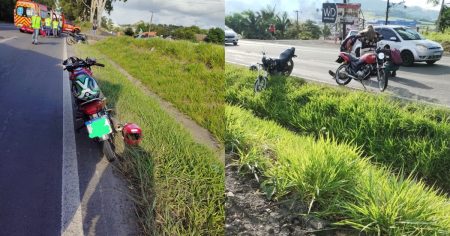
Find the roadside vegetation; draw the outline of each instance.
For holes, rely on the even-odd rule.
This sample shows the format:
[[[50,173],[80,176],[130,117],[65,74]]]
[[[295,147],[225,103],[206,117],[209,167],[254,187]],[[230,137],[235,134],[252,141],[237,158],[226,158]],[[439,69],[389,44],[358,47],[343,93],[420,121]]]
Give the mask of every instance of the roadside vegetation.
[[[139,80],[151,90],[164,99],[171,102],[180,110],[188,115],[200,125],[212,132],[219,141],[223,140],[224,124],[223,120],[224,88],[224,50],[221,46],[203,43],[196,44],[185,41],[170,41],[157,38],[142,40],[125,37],[105,39],[92,46],[117,63],[134,77]]]
[[[449,29],[444,32],[433,32],[424,34],[424,36],[428,39],[441,43],[444,48],[444,51],[448,53],[450,53],[450,29]]]
[[[227,152],[240,156],[239,165],[241,169],[256,176],[261,183],[262,188],[267,196],[281,201],[287,198],[297,200],[308,207],[308,212],[297,212],[293,214],[313,214],[331,221],[336,226],[344,226],[354,228],[370,235],[446,235],[450,233],[450,200],[422,182],[415,180],[412,176],[392,175],[389,168],[372,164],[363,155],[357,147],[350,143],[337,142],[331,136],[319,137],[297,134],[287,130],[273,121],[263,120],[254,116],[251,112],[235,106],[227,106],[225,110],[226,124],[226,133],[225,138]]]
[[[143,140],[139,148],[124,148],[119,136],[116,143],[124,160],[117,165],[127,178],[131,185],[132,196],[136,204],[139,221],[143,235],[224,235],[224,167],[214,153],[204,146],[197,144],[186,130],[161,109],[156,101],[146,95],[137,87],[130,82],[116,69],[106,61],[102,59],[102,54],[95,48],[111,47],[116,50],[121,59],[121,48],[136,52],[136,48],[114,44],[120,42],[132,42],[127,39],[118,39],[118,42],[111,41],[97,44],[96,46],[81,45],[77,46],[77,56],[82,57],[93,57],[98,58],[99,62],[106,64],[104,68],[94,68],[94,73],[100,87],[107,98],[109,106],[115,109],[116,117],[121,121],[135,122],[143,128]],[[137,61],[142,67],[144,72],[156,76],[154,71],[159,71],[163,74],[169,70],[173,72],[172,76],[180,76],[171,63],[167,63],[164,68],[162,64],[154,63],[146,65],[141,61]],[[185,86],[182,90],[177,86],[171,87],[181,93],[189,88],[194,88],[203,82],[183,73],[180,82]],[[176,53],[179,48],[173,48],[167,45],[165,53]],[[164,42],[154,41],[156,50],[160,50]],[[191,68],[195,74],[198,64],[193,64]],[[190,83],[182,82],[189,79]],[[164,58],[158,58],[167,62]],[[149,63],[148,58],[144,62]],[[166,89],[170,87],[161,86]]]
[[[434,185],[448,193],[450,189],[450,111],[414,103],[402,103],[385,96],[332,87],[304,82],[296,78],[270,77],[267,89],[259,94],[254,94],[253,85],[256,74],[248,70],[227,64],[225,73],[227,90],[225,97],[227,102],[253,111],[257,116],[275,121],[287,128],[303,135],[311,135],[317,138],[330,137],[341,143],[350,143],[361,148],[363,156],[367,156],[372,163],[378,163],[390,168],[397,173],[410,174],[421,178],[430,185]]]

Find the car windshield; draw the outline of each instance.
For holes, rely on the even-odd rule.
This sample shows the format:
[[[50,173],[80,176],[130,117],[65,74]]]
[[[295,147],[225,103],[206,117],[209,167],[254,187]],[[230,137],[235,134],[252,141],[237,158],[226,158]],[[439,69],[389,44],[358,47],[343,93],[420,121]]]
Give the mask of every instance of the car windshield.
[[[411,29],[407,28],[395,28],[394,30],[400,35],[403,40],[421,40],[425,39],[424,37],[417,32]]]

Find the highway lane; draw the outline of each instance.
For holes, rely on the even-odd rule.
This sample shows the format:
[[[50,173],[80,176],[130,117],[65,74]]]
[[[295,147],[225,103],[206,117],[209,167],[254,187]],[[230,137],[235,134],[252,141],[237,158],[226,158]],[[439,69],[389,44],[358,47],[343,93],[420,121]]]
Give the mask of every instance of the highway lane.
[[[21,33],[9,24],[0,24],[0,110],[0,173],[0,235],[59,235],[66,230],[63,226],[64,219],[73,225],[77,214],[68,210],[75,201],[75,210],[81,211],[81,220],[79,230],[67,235],[137,235],[137,228],[133,205],[129,197],[126,183],[120,178],[114,166],[106,161],[97,144],[88,138],[85,130],[75,132],[70,141],[74,147],[67,144],[67,132],[63,133],[63,127],[67,122],[63,120],[64,107],[63,102],[63,74],[61,64],[65,48],[63,39],[48,38],[40,39],[41,44],[36,46],[31,44],[31,35]],[[63,150],[63,146],[75,152],[72,169],[63,169]],[[79,193],[74,202],[61,199],[71,194],[63,191],[78,189]],[[76,121],[71,117],[74,127],[64,127],[67,131],[83,124]],[[69,47],[67,55],[74,55],[73,50]],[[71,179],[75,176],[79,176],[77,180]],[[61,181],[65,177],[66,181]]]
[[[294,65],[293,75],[314,81],[337,85],[333,79],[328,73],[328,70],[334,70],[339,66],[335,61],[338,55],[338,46],[328,42],[322,41],[301,41],[299,40],[273,41],[241,40],[238,46],[226,46],[226,62],[248,66],[260,61],[262,56],[261,52],[265,51],[269,57],[278,57],[281,52],[289,47],[296,47],[296,53],[298,57],[294,59]],[[417,63],[412,67],[401,67],[397,74],[397,78],[392,78],[389,82],[388,88],[386,92],[396,96],[408,99],[438,104],[450,107],[450,57],[444,57],[434,65],[430,66],[424,63]],[[366,81],[365,85],[369,91],[378,92],[375,76],[371,81]],[[359,89],[364,89],[362,85],[356,81],[352,81],[348,86]]]

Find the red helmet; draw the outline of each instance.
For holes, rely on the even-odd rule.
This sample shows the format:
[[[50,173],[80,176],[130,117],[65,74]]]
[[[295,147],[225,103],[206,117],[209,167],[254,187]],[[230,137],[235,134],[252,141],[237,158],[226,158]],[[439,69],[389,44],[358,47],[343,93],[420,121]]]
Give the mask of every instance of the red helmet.
[[[128,145],[137,145],[141,142],[142,138],[142,129],[137,125],[133,123],[127,123],[123,126],[122,133],[124,140],[124,142]]]

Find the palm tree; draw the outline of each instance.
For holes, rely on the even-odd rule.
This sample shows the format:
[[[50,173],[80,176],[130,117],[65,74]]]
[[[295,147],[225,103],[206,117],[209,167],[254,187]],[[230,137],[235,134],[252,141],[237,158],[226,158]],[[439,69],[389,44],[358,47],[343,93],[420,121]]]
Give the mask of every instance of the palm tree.
[[[283,13],[281,16],[277,15],[276,18],[276,28],[280,30],[281,37],[284,38],[285,34],[285,32],[287,29],[291,24],[291,22],[288,16],[287,12],[283,12]]]
[[[441,5],[440,11],[439,14],[437,21],[437,29],[442,31],[441,24],[440,26],[441,22],[441,19],[443,12],[445,4],[445,0],[442,0]],[[427,0],[427,3],[434,5],[432,6],[437,6],[439,4],[439,0]]]

